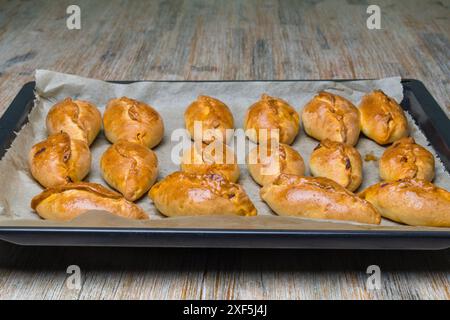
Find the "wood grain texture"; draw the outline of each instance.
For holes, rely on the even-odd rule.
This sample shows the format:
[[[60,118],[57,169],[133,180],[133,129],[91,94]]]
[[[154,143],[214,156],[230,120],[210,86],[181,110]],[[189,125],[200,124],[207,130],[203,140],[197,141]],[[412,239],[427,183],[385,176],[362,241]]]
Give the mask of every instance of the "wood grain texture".
[[[34,70],[40,68],[110,80],[151,79],[226,79],[330,79],[375,78],[398,75],[423,81],[445,111],[450,115],[450,1],[390,0],[376,1],[382,12],[382,30],[371,31],[366,28],[366,9],[370,1],[293,0],[209,1],[86,1],[50,1],[0,0],[0,115],[4,111],[24,83],[33,79]],[[450,252],[402,252],[255,250],[126,249],[92,248],[27,248],[0,243],[0,299],[110,299],[152,298],[157,299],[312,299],[380,299],[395,298],[450,299]],[[375,263],[381,267],[383,286],[381,290],[366,291],[366,267]],[[79,264],[83,275],[82,290],[68,290],[65,284],[67,265]],[[76,2],[82,9],[82,29],[78,31],[66,29],[66,7]]]

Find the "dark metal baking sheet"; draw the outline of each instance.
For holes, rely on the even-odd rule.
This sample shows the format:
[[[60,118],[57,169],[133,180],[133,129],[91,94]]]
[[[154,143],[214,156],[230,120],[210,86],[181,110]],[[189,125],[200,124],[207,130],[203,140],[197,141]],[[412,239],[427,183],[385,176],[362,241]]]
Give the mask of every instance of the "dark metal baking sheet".
[[[349,230],[242,230],[207,229],[114,228],[20,227],[0,227],[0,240],[22,245],[85,246],[161,247],[260,248],[360,249],[423,249],[430,250],[450,248],[450,231],[402,231],[368,230],[361,231]],[[408,110],[433,147],[444,164],[446,170],[450,172],[450,121],[423,84],[417,80],[404,79],[402,82],[404,90],[404,98],[401,104],[404,109]],[[27,122],[28,114],[33,106],[35,82],[28,82],[19,92],[0,120],[0,158],[5,154],[15,137],[15,133]],[[122,81],[119,83],[130,83],[134,81]]]

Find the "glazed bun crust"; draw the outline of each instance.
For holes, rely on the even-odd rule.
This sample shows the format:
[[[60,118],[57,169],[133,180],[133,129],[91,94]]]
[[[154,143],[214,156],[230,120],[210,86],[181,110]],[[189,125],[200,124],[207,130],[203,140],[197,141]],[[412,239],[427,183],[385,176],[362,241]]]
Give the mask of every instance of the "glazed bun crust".
[[[71,182],[77,182],[83,180],[89,172],[91,165],[91,154],[88,146],[86,142],[81,140],[73,139],[65,132],[50,135],[46,140],[40,142],[33,146],[29,153],[28,160],[29,167],[32,175],[41,185],[47,188],[52,187]]]
[[[125,97],[113,99],[108,102],[103,118],[104,129],[106,138],[112,143],[122,140],[139,143],[150,148],[154,147],[160,143],[164,134],[164,126],[162,118],[157,111],[150,106],[142,102]]]
[[[219,174],[231,182],[236,182],[239,178],[240,172],[236,156],[231,149],[220,141],[218,141],[208,144],[192,144],[191,148],[184,151],[181,162],[181,170],[189,174],[198,174],[202,175],[207,174]]]
[[[250,151],[247,157],[247,167],[252,178],[260,185],[264,185],[272,183],[277,178],[279,174],[283,173],[303,176],[305,173],[305,165],[302,156],[295,150],[291,147],[285,144],[279,144],[278,150],[274,150],[268,145],[265,149],[262,144],[257,146]]]
[[[119,194],[108,189],[98,184],[83,182],[71,183],[52,188],[47,189],[32,199],[31,206],[43,219],[63,221],[68,221],[90,210],[104,210],[118,216],[134,219],[148,219],[147,214],[139,207],[133,203],[125,199]]]
[[[100,163],[101,172],[104,179],[109,185],[121,193],[128,201],[134,201],[138,199],[149,190],[156,180],[158,173],[158,160],[155,152],[140,144],[123,140],[119,140],[105,151],[101,158]]]
[[[365,135],[379,144],[382,145],[391,143],[401,138],[408,136],[408,123],[404,113],[400,105],[393,99],[389,97],[381,90],[376,90],[371,93],[363,97],[359,106],[359,110],[361,115],[361,129]]]
[[[311,155],[309,164],[312,175],[318,177],[324,177],[332,180],[351,191],[356,190],[360,185],[362,181],[362,160],[360,154],[353,146],[346,144],[325,139],[315,148]]]
[[[66,98],[53,106],[47,115],[46,122],[47,130],[49,135],[65,132],[73,139],[81,140],[87,142],[89,146],[94,140],[100,131],[102,122],[100,112],[95,105],[86,101],[78,100],[73,100],[70,98]]]
[[[299,119],[299,115],[294,108],[285,101],[279,98],[272,97],[263,93],[260,100],[251,106],[247,111],[244,121],[244,128],[249,139],[255,143],[259,143],[259,138],[264,139],[262,134],[260,134],[260,129],[279,129],[279,142],[285,144],[291,144],[295,139],[299,131],[300,126]],[[266,134],[267,139],[264,143],[269,142],[272,137],[268,134]]]
[[[226,132],[227,129],[234,129],[234,119],[229,107],[219,100],[208,96],[200,95],[197,100],[190,104],[186,110],[184,116],[186,127],[192,139],[194,139],[194,126],[196,121],[202,122],[202,136],[200,140],[209,143],[215,140],[219,140],[227,143],[231,138],[231,132],[233,131]],[[212,130],[216,131],[212,136],[206,130]]]
[[[388,219],[413,226],[446,227],[450,227],[450,192],[436,186],[428,181],[410,178],[393,182],[382,182],[369,187],[360,194],[360,197],[370,202],[378,209],[382,216]]]
[[[271,184],[265,185],[261,190],[261,197],[271,208],[277,214],[283,216],[295,216],[316,219],[327,219],[353,221],[355,222],[373,224],[379,224],[381,220],[381,216],[373,206],[368,202],[358,197],[330,179],[313,177],[302,177],[294,175],[282,174]]]
[[[415,143],[414,138],[408,137],[396,141],[389,147],[385,151],[380,159],[379,164],[380,176],[383,181],[394,181],[407,178],[415,178],[430,181],[434,180],[435,168],[435,163],[433,155],[423,147]]]
[[[349,101],[341,96],[322,91],[317,94],[311,101],[307,103],[302,112],[302,120],[305,131],[308,135],[320,141],[327,139],[352,145],[356,145],[358,141],[360,132],[360,121],[358,109]]]
[[[241,186],[228,181],[220,175],[213,174],[207,175],[193,175],[182,172],[175,172],[165,178],[157,183],[150,189],[149,196],[153,201],[155,206],[163,215],[171,217],[176,216],[194,216],[217,215],[227,215],[254,216],[257,214],[256,209]]]

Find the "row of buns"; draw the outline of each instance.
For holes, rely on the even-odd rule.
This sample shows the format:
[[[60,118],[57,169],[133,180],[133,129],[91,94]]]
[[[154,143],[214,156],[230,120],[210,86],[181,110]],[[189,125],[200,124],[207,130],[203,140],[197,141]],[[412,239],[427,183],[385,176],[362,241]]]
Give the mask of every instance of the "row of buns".
[[[345,98],[326,92],[319,93],[305,107],[301,116],[284,100],[265,95],[248,109],[244,122],[245,129],[255,129],[248,135],[249,139],[259,143],[259,129],[278,129],[281,144],[269,158],[269,163],[261,161],[260,144],[250,151],[247,157],[249,173],[261,187],[261,198],[278,214],[324,219],[346,220],[367,223],[379,224],[382,216],[395,221],[413,225],[450,226],[450,192],[431,184],[434,174],[434,159],[431,153],[408,137],[407,121],[400,106],[378,89],[365,96],[358,109]],[[218,163],[214,161],[214,154],[204,153],[210,143],[218,144],[225,154],[235,160],[234,152],[227,146],[229,130],[234,128],[233,114],[224,103],[212,97],[200,96],[185,111],[185,126],[193,138],[195,121],[201,121],[204,129],[219,130],[224,138],[221,142],[205,135],[199,149],[195,143],[191,150],[183,155],[180,172],[175,172],[155,184],[158,173],[158,161],[156,153],[150,149],[161,142],[164,132],[163,120],[156,110],[142,102],[124,97],[109,101],[103,117],[93,104],[68,98],[52,107],[47,116],[48,139],[35,145],[30,152],[29,163],[31,173],[47,190],[33,199],[32,206],[42,218],[68,220],[87,210],[100,209],[122,216],[141,219],[148,217],[134,202],[147,192],[158,210],[166,216],[229,214],[248,216],[256,215],[256,209],[242,187],[238,184],[239,168],[235,161]],[[393,143],[380,158],[380,175],[384,181],[356,195],[352,192],[358,188],[362,180],[362,158],[354,147],[361,131],[368,137],[381,144]],[[100,166],[104,180],[120,194],[93,183],[81,182],[89,172],[91,159],[89,147],[103,126],[106,138],[113,143],[101,157]],[[302,156],[289,145],[295,140],[300,128],[300,117],[307,134],[321,141],[311,155],[309,166],[314,177],[304,177],[305,167]],[[384,197],[382,190],[390,189],[391,197]],[[269,174],[263,174],[272,165],[277,167]],[[397,207],[390,206],[395,200]]]

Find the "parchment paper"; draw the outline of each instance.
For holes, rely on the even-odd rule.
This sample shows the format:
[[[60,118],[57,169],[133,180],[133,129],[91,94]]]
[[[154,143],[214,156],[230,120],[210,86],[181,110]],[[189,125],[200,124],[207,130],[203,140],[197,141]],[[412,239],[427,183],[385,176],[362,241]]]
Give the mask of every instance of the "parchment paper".
[[[259,187],[248,174],[245,165],[240,165],[241,175],[239,182],[247,192],[258,210],[258,217],[245,218],[239,217],[203,217],[167,218],[158,213],[149,198],[145,196],[136,203],[150,214],[150,221],[132,221],[100,212],[91,212],[83,215],[71,222],[59,223],[41,220],[30,208],[30,199],[41,192],[42,188],[30,175],[27,163],[27,156],[30,149],[34,144],[47,138],[45,118],[49,109],[54,103],[67,97],[92,101],[103,114],[108,99],[124,96],[144,101],[154,107],[162,115],[165,126],[165,135],[162,143],[154,149],[158,156],[160,167],[159,179],[179,169],[179,165],[172,161],[170,156],[173,146],[179,141],[171,141],[171,134],[175,129],[184,128],[184,110],[200,94],[213,96],[225,102],[233,112],[236,128],[241,128],[245,113],[248,107],[260,98],[262,93],[280,97],[287,101],[299,111],[319,90],[326,90],[343,96],[357,105],[364,94],[375,89],[380,89],[400,103],[403,97],[403,90],[399,77],[368,81],[336,82],[328,81],[318,82],[298,81],[268,82],[143,82],[129,84],[113,84],[102,81],[44,70],[36,70],[36,104],[29,116],[29,122],[21,129],[11,147],[0,162],[0,225],[51,225],[143,227],[188,227],[254,229],[397,229],[434,229],[428,228],[406,227],[384,219],[381,226],[371,226],[352,223],[316,221],[293,217],[277,217],[259,197]],[[432,152],[436,159],[436,178],[434,183],[448,190],[450,189],[450,178],[436,154],[408,113],[411,134],[417,142]],[[91,171],[86,181],[95,182],[108,186],[100,176],[99,161],[102,154],[110,144],[101,132],[91,147],[93,159]],[[307,136],[302,129],[293,146],[303,157],[307,166],[311,152],[319,142]],[[359,190],[379,181],[377,161],[363,161],[363,183]],[[379,158],[385,149],[361,135],[357,148],[363,159],[368,152]],[[246,154],[237,154],[242,160]]]

